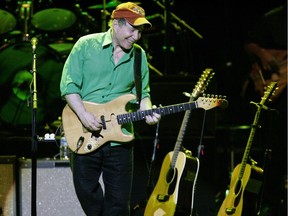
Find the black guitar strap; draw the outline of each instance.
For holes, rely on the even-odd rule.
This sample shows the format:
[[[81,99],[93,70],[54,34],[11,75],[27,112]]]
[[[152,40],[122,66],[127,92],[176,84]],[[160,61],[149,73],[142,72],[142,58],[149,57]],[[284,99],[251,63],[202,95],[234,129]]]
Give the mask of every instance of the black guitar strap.
[[[141,96],[142,92],[142,85],[141,68],[141,49],[138,44],[134,44],[134,75],[134,79],[136,90],[137,102],[140,107]]]

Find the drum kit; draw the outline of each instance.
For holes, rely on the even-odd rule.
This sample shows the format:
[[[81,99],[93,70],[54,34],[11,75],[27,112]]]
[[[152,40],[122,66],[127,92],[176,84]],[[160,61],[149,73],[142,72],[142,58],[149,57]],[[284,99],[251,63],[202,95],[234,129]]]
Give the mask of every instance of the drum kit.
[[[5,0],[1,0],[0,5],[0,19],[1,23],[0,30],[0,35],[2,46],[8,43],[23,42],[29,41],[32,36],[37,38],[43,45],[47,45],[56,50],[62,52],[65,48],[54,44],[62,44],[68,41],[71,45],[78,38],[83,35],[97,30],[97,23],[95,23],[95,19],[82,9],[76,0],[65,1],[57,0],[35,0],[27,1]],[[72,48],[68,46],[67,51]]]
[[[0,0],[0,73],[1,77],[0,84],[0,94],[1,98],[0,107],[0,126],[12,125],[20,127],[31,124],[31,107],[27,106],[30,97],[32,76],[31,72],[32,62],[32,50],[30,41],[32,37],[38,38],[37,51],[37,80],[38,102],[37,119],[39,123],[53,122],[54,119],[58,119],[63,107],[63,102],[60,96],[59,83],[63,65],[76,40],[83,35],[99,31],[98,23],[94,17],[87,12],[83,10],[79,0],[71,0],[67,1],[59,0],[32,0],[28,1],[12,0]],[[100,12],[104,6],[111,9],[115,8],[120,2],[113,0],[109,2],[88,7],[85,9]],[[46,112],[53,110],[54,115]]]

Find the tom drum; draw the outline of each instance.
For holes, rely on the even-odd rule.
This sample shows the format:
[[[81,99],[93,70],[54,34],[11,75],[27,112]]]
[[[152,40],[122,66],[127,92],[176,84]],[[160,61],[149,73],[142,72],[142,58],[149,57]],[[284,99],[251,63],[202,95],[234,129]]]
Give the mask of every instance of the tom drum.
[[[46,31],[60,31],[69,28],[76,22],[77,18],[76,12],[77,6],[76,8],[75,0],[68,1],[58,0],[42,0],[38,2],[35,2],[33,6],[34,8],[34,14],[33,14],[31,22],[34,27],[41,30]]]

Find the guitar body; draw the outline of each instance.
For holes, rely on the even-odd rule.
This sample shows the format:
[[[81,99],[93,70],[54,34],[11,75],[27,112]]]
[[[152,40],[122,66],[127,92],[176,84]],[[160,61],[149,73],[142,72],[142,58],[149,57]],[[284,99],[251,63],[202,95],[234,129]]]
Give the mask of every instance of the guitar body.
[[[194,197],[196,184],[200,165],[199,159],[197,157],[193,157],[189,155],[185,154],[186,156],[186,162],[180,181],[178,189],[178,199],[174,216],[191,216],[193,211],[194,203]]]
[[[180,151],[177,159],[175,169],[171,171],[171,160],[173,156],[173,152],[169,152],[165,157],[161,168],[158,180],[150,197],[148,201],[145,209],[144,216],[174,216],[178,208],[182,211],[190,212],[186,215],[190,215],[191,207],[191,203],[193,203],[193,192],[199,168],[199,163],[198,159],[188,156],[184,153]],[[196,172],[194,173],[194,169]]]
[[[245,187],[243,198],[241,201],[240,206],[238,204],[238,208],[242,209],[241,212],[238,210],[233,214],[226,214],[225,211],[225,207],[228,207],[228,202],[232,203],[233,199],[232,194],[230,194],[230,189],[229,192],[229,198],[226,198],[223,202],[221,207],[218,213],[218,216],[229,215],[242,215],[257,216],[259,215],[260,207],[261,196],[260,195],[262,190],[263,182],[263,169],[254,165],[251,166],[251,171],[249,179]],[[240,169],[240,165],[238,165],[237,171],[235,167],[235,170],[233,174],[233,179],[234,177],[233,183],[235,186],[235,180],[238,174]],[[231,184],[232,186],[232,180],[231,182],[230,186]]]
[[[116,114],[123,113],[127,113],[125,108],[127,103],[132,100],[136,99],[135,95],[131,94],[127,94],[119,97],[109,102],[104,104],[100,104],[89,102],[83,102],[86,110],[94,114],[95,116],[100,117],[102,116],[105,121],[106,129],[103,128],[99,134],[93,134],[85,129],[82,125],[77,116],[70,108],[68,105],[65,106],[62,113],[62,119],[65,136],[70,149],[75,152],[80,153],[88,153],[95,150],[108,141],[128,142],[134,139],[134,134],[124,134],[121,129],[121,125],[119,125],[116,118]],[[78,145],[81,137],[83,139],[80,149]]]
[[[252,165],[251,168],[251,172],[250,177],[245,189],[244,195],[243,206],[242,215],[257,216],[259,216],[261,200],[261,195],[263,188],[263,174],[264,170],[256,165]]]
[[[240,216],[242,215],[243,205],[243,197],[245,190],[245,188],[249,180],[251,172],[251,168],[250,164],[246,164],[243,176],[241,180],[238,179],[239,173],[241,169],[241,164],[238,164],[235,168],[232,174],[229,190],[228,194],[222,203],[222,204],[218,212],[217,216],[226,216],[231,215],[236,216]]]

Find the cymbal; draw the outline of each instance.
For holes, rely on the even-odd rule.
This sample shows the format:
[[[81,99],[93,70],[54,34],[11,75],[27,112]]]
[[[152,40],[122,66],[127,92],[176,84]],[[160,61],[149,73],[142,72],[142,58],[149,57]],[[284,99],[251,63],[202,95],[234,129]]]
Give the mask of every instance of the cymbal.
[[[106,4],[106,8],[114,8],[118,6],[120,3],[121,5],[121,2],[117,0],[112,0],[107,3]],[[103,4],[96,4],[98,5],[89,6],[88,9],[102,9],[104,8]]]

